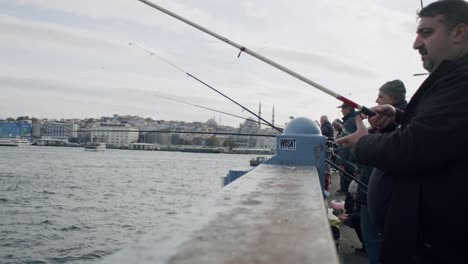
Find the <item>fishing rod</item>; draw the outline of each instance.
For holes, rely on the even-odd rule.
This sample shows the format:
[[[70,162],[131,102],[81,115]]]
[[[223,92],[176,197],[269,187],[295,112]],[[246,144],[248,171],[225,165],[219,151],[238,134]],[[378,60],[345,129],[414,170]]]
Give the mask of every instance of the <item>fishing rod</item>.
[[[135,133],[149,132],[158,133],[163,133],[184,134],[192,134],[213,135],[229,135],[242,136],[263,137],[276,137],[275,133],[271,135],[269,134],[250,134],[242,133],[220,132],[214,132],[192,131],[179,131],[157,130],[140,130],[136,131],[122,130],[105,130],[105,132],[110,132]],[[93,130],[79,129],[78,132],[104,132],[103,130]]]
[[[188,76],[192,78],[221,95],[250,113],[264,122],[281,133],[283,132],[283,130],[275,126],[264,119],[260,116],[251,111],[239,103],[234,100],[200,79],[189,73],[168,60],[163,58],[155,53],[137,44],[133,43],[129,43],[129,45],[133,45],[142,49],[149,53],[151,56],[155,56],[159,58],[168,64],[180,71],[184,73]]]
[[[358,104],[343,96],[338,94],[315,82],[285,67],[259,54],[224,37],[191,21],[176,14],[164,8],[149,1],[145,0],[137,0],[185,23],[222,41],[240,50],[240,51],[237,57],[240,57],[241,53],[244,52],[274,67],[304,82],[320,90],[325,93],[334,97],[349,106],[357,109],[367,116],[373,116],[377,114],[370,109],[364,106]]]
[[[344,177],[350,181],[355,180],[360,186],[364,186],[366,189],[368,186],[362,182],[356,177],[350,173],[344,170],[330,160],[325,158],[325,162],[333,167],[337,170],[341,172]],[[326,150],[326,152],[332,156],[336,157],[336,158],[340,159],[340,162],[344,162],[353,167],[354,171],[360,170],[359,169],[357,165],[344,159],[338,155],[331,149]],[[360,190],[366,193],[366,191],[362,189]]]
[[[366,188],[366,189],[369,187],[354,176],[348,172],[340,168],[340,167],[329,160],[326,159],[325,162],[333,167],[337,170],[340,171],[345,178],[351,182],[353,180],[354,180],[359,184],[358,188],[363,192],[367,194],[367,191],[361,188],[360,186],[362,186]]]
[[[257,123],[258,121],[253,120],[253,119],[240,116],[232,114],[218,110],[203,106],[191,103],[176,99],[159,95],[155,95],[155,96],[169,100],[185,104],[201,108],[216,112],[234,117],[245,120],[246,121],[253,122]],[[268,125],[268,124],[261,122],[259,123],[263,125]]]

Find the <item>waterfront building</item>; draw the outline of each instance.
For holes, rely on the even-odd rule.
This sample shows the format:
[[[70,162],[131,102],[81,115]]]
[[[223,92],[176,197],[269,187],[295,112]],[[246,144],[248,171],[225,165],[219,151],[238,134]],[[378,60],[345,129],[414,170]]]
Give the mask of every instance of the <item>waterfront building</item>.
[[[41,123],[43,123],[39,120],[33,123],[32,124],[32,137],[36,138],[40,138],[41,136]]]
[[[139,130],[130,126],[126,124],[112,124],[100,123],[102,124],[97,124],[89,129],[90,133],[90,137],[92,142],[99,142],[106,143],[107,146],[117,148],[129,148],[130,144],[138,141],[138,134]]]
[[[239,132],[241,134],[256,134],[257,132],[260,128],[259,124],[254,120],[250,118],[240,125]],[[256,144],[257,138],[253,136],[237,136],[236,139],[237,147],[242,148],[255,148]]]
[[[153,132],[149,132],[148,134],[147,132],[145,139],[145,143],[148,143],[162,145],[171,145],[172,141],[173,134],[169,133]]]
[[[46,121],[41,124],[40,125],[41,137],[55,139],[64,139],[68,140],[72,138],[76,138],[78,135],[77,136],[78,130],[78,125],[70,121]]]
[[[31,121],[27,120],[29,121],[0,121],[0,138],[27,138],[31,137],[32,131],[32,126]]]
[[[256,148],[259,149],[269,149],[273,150],[276,149],[276,138],[274,137],[258,137],[256,140]]]
[[[256,144],[256,148],[261,149],[269,149],[273,150],[276,149],[276,137],[272,137],[257,137]],[[277,131],[272,129],[273,128],[265,128],[258,131],[258,134],[272,135],[276,135],[278,133]]]

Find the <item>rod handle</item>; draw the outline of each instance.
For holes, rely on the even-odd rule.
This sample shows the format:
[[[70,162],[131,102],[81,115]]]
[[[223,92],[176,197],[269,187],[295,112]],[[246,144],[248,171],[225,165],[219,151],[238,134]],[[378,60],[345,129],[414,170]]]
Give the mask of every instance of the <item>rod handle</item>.
[[[376,113],[370,109],[364,106],[362,106],[361,112],[364,114],[369,117],[377,115],[376,114]]]

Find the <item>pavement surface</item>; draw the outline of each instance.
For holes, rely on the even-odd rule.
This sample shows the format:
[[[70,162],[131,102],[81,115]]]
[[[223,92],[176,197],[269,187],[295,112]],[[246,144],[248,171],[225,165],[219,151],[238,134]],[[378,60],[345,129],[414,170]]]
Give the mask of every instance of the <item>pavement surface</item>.
[[[355,230],[345,225],[341,225],[340,230],[341,236],[339,252],[340,262],[343,264],[364,264],[368,263],[368,259],[366,255],[356,253],[355,250],[357,248],[362,248],[362,245],[357,236]],[[332,173],[332,178],[330,190],[330,195],[327,199],[329,203],[329,207],[331,208],[330,200],[335,200],[340,199],[344,201],[345,197],[344,195],[340,195],[336,196],[335,193],[339,188],[340,177],[338,173]]]

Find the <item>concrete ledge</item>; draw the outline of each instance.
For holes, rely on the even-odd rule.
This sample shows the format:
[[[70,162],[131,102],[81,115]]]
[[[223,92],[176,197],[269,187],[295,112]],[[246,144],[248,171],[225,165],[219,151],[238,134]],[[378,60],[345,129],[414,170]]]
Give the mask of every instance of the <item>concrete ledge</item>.
[[[225,187],[216,198],[201,205],[197,205],[183,217],[178,217],[171,223],[144,237],[137,243],[105,259],[103,263],[328,263],[339,263],[327,218],[322,192],[316,167],[310,166],[292,167],[262,164],[242,177]]]

